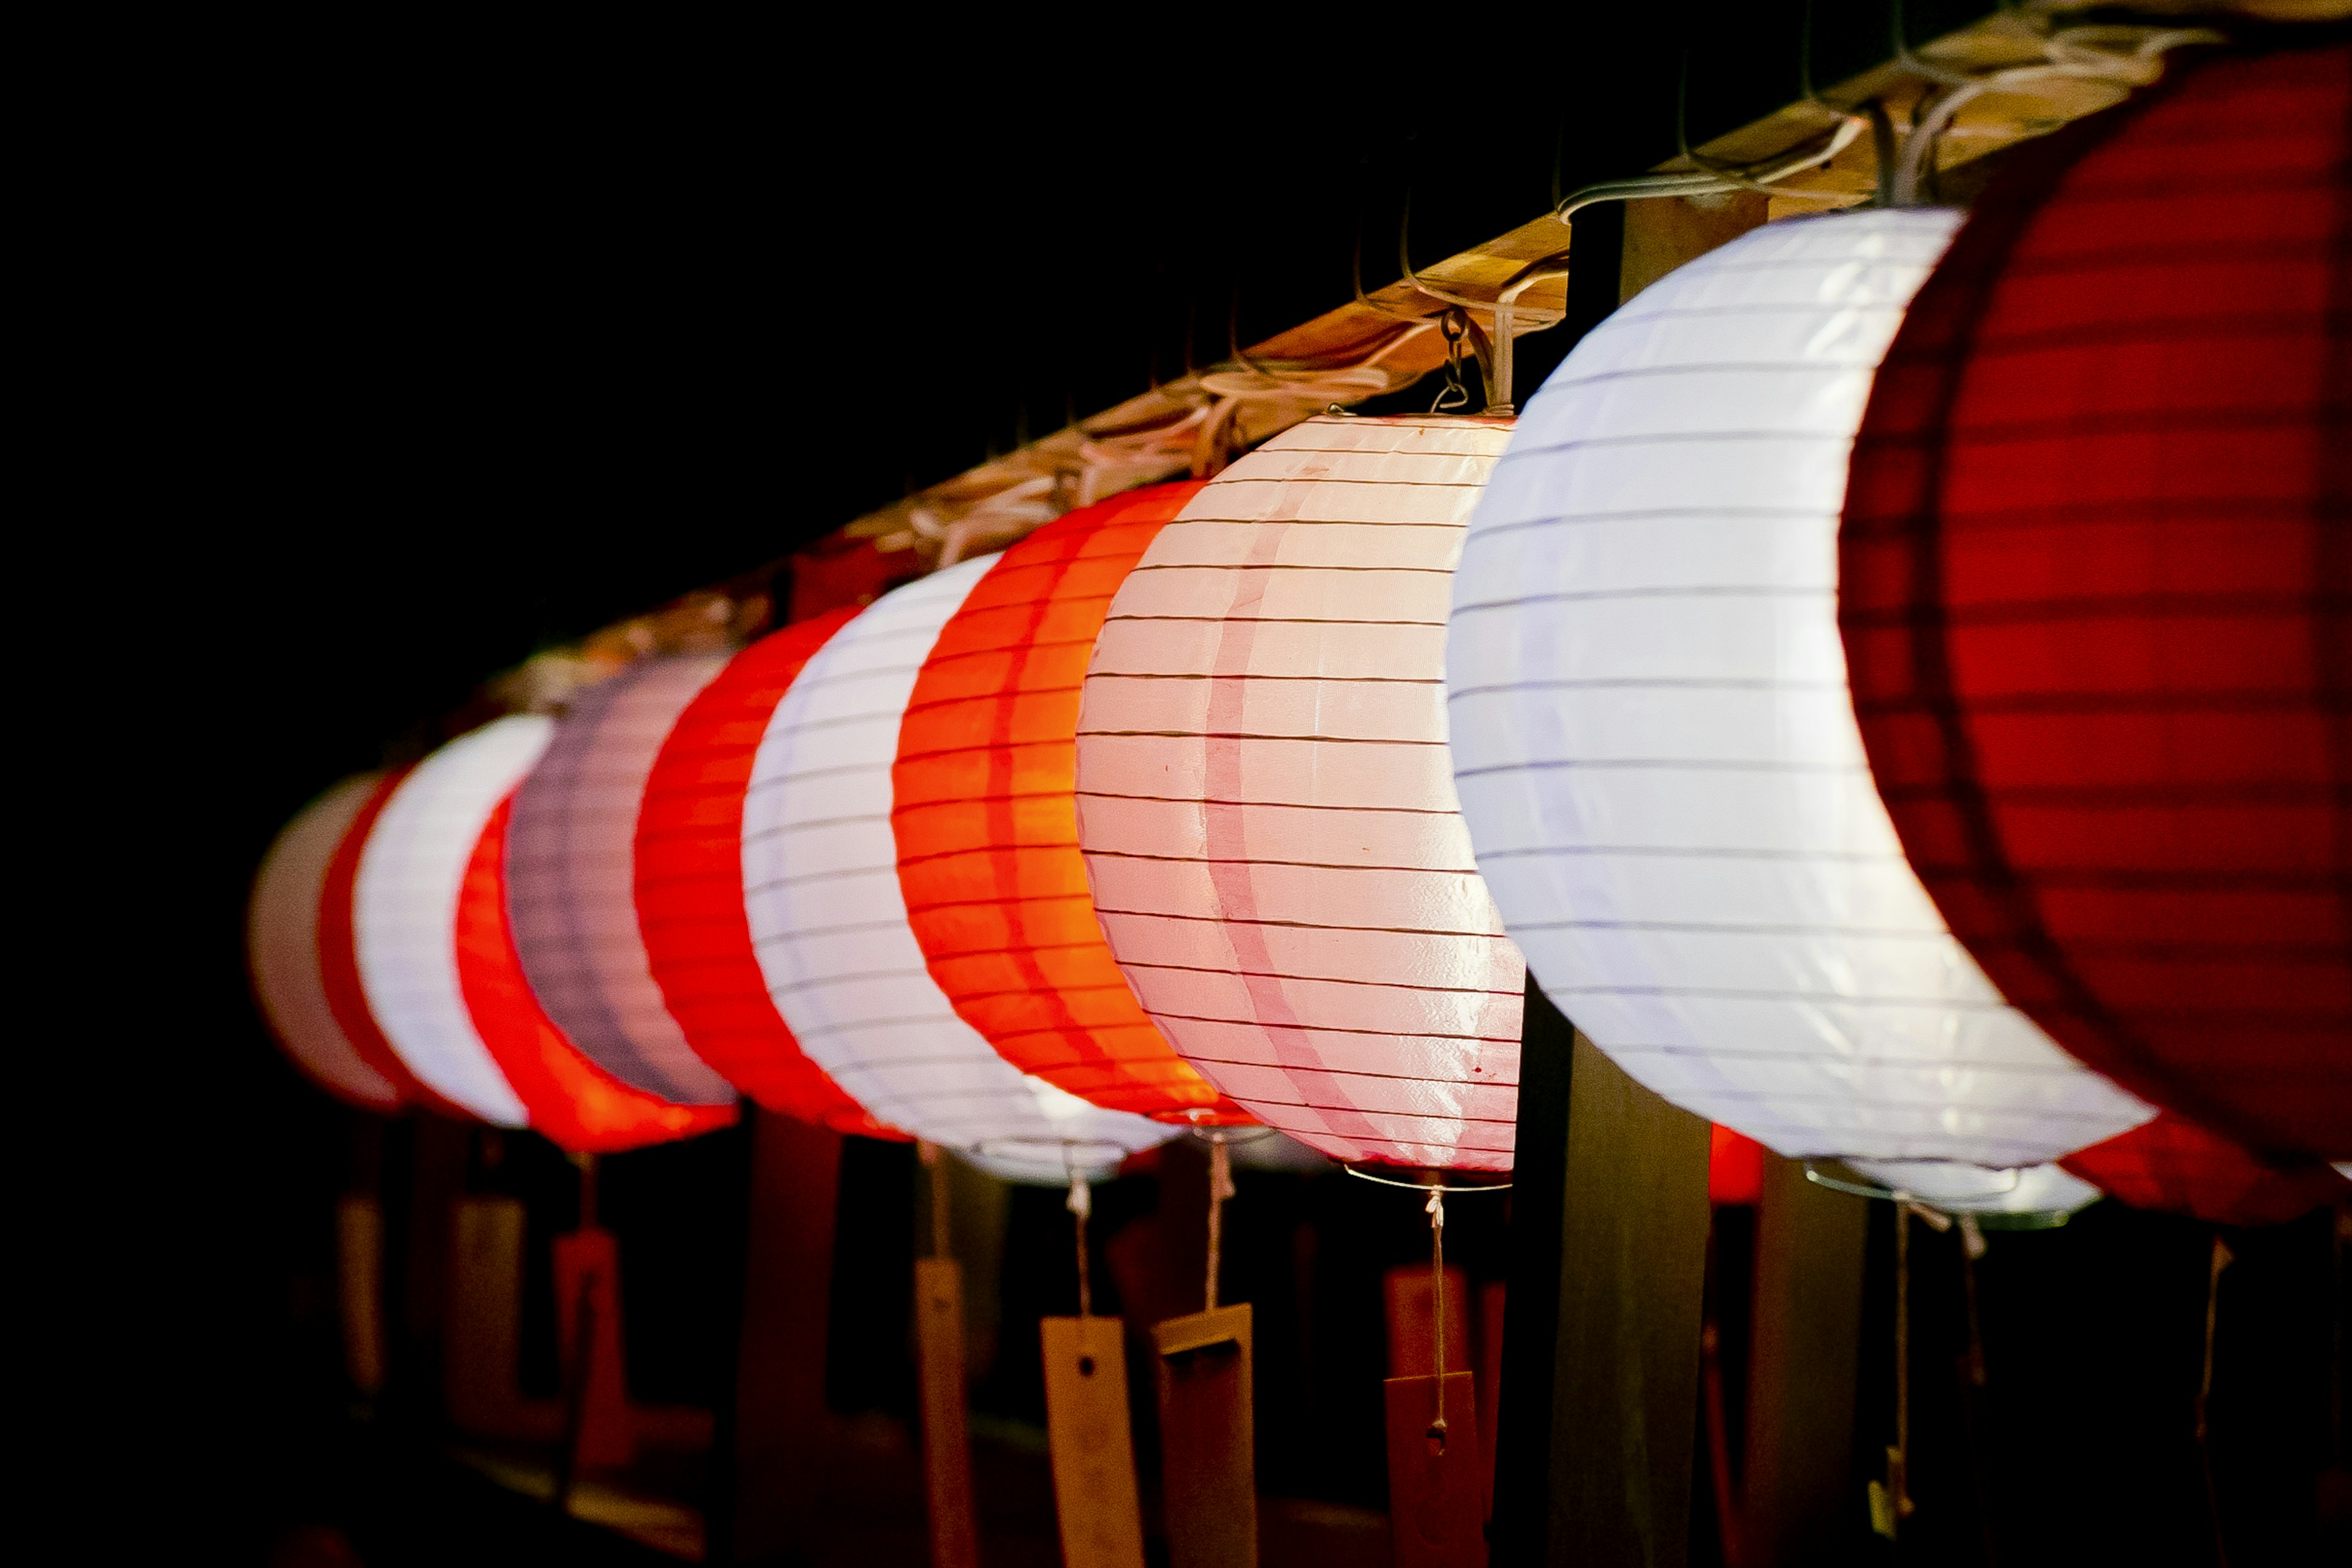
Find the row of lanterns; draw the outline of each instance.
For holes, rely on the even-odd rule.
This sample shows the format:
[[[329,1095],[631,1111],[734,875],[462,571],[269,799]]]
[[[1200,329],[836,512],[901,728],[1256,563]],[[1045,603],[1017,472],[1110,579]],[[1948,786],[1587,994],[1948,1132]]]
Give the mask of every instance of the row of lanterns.
[[[1263,1122],[1349,1163],[1507,1172],[1527,972],[1600,1048],[1665,1099],[1775,1148],[1953,1206],[2068,1208],[2099,1188],[2217,1218],[2278,1219],[2340,1194],[2352,1142],[2352,468],[2344,395],[2352,181],[2341,48],[2222,61],[2133,109],[2059,135],[1997,182],[1974,211],[1875,210],[1769,225],[1670,274],[1580,342],[1520,418],[1321,416],[1276,437],[1212,480],[1138,490],[1061,517],[1018,543],[719,657],[652,658],[577,697],[562,718],[501,718],[400,773],[340,784],[286,828],[257,881],[250,932],[258,992],[289,1051],[333,1092],[376,1109],[415,1100],[599,1151],[685,1136],[730,1121],[735,1096],[851,1131],[920,1136],[1014,1179],[1099,1172],[1185,1127]]]

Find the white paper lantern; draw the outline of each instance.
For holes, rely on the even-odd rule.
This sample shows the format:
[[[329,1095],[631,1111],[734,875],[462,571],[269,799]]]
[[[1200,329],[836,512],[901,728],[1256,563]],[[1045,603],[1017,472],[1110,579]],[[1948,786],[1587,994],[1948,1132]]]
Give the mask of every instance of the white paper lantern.
[[[381,782],[381,773],[366,773],[348,778],[325,792],[289,823],[270,847],[254,882],[247,915],[247,951],[255,989],[267,1018],[292,1060],[320,1085],[351,1103],[379,1110],[396,1110],[404,1099],[399,1088],[371,1067],[337,1021],[329,1002],[319,948],[320,900],[331,860]]]
[[[2071,1059],[2000,995],[1948,931],[1905,858],[1868,770],[1849,695],[1836,610],[1837,535],[1848,458],[1873,378],[1904,310],[1960,221],[1954,212],[1910,209],[1772,224],[1696,260],[1649,289],[1582,341],[1530,405],[1477,510],[1454,585],[1446,671],[1456,779],[1481,869],[1545,991],[1602,1050],[1669,1100],[1753,1136],[1783,1154],[2016,1167],[2049,1161],[2138,1123],[2148,1109]],[[1922,1171],[1944,1191],[1975,1178]],[[1902,1167],[1878,1164],[1873,1175],[1903,1185]]]
[[[420,1082],[485,1121],[505,1128],[528,1125],[529,1114],[477,1029],[461,987],[455,934],[459,901],[468,864],[494,812],[538,761],[550,742],[553,721],[537,715],[515,715],[494,721],[442,746],[403,780],[383,809],[362,852],[354,898],[355,946],[368,1005],[394,1049]]]
[[[891,821],[892,773],[901,719],[923,661],[950,617],[993,561],[983,557],[950,567],[887,594],[830,638],[794,679],[762,738],[743,805],[744,890],[755,950],[776,1005],[804,1052],[877,1120],[942,1145],[1012,1179],[1065,1182],[1072,1166],[1098,1174],[1129,1152],[1163,1142],[1174,1130],[1130,1114],[1101,1110],[1010,1066],[956,1012],[930,975],[908,921]]]
[[[652,973],[635,908],[634,846],[641,800],[661,745],[682,710],[727,662],[721,656],[688,656],[646,661],[582,692],[569,705],[547,750],[518,791],[507,834],[505,869],[508,910],[518,953],[538,1002],[572,1043],[622,1082],[679,1104],[722,1105],[734,1102],[735,1089],[696,1054],[667,1008]]]

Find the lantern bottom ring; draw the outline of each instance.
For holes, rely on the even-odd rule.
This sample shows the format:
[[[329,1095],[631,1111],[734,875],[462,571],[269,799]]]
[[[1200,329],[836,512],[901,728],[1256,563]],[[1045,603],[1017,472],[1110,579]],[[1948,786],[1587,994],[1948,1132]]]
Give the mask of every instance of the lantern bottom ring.
[[[1009,1137],[979,1140],[969,1146],[969,1152],[977,1157],[1023,1161],[1059,1161],[1079,1171],[1120,1163],[1133,1152],[1129,1146],[1107,1140],[1056,1140],[1043,1138]]]
[[[2066,1225],[2080,1205],[2045,1208],[2000,1206],[2001,1200],[2018,1193],[2024,1174],[2017,1169],[1981,1171],[1997,1184],[1977,1192],[1955,1191],[1935,1186],[1921,1190],[1895,1186],[1857,1171],[1843,1161],[1806,1160],[1803,1166],[1807,1182],[1832,1190],[1868,1199],[1911,1202],[1924,1208],[1971,1213],[1984,1229],[2047,1230]],[[1889,1167],[1914,1163],[1925,1171],[1949,1172],[1961,1168],[1949,1162],[1928,1161],[1909,1163],[1887,1162]]]
[[[1195,1122],[1187,1121],[1184,1134],[1203,1144],[1223,1143],[1228,1148],[1238,1149],[1264,1142],[1281,1135],[1279,1130],[1247,1121],[1205,1121]]]
[[[1509,1182],[1454,1184],[1436,1179],[1403,1180],[1396,1177],[1375,1174],[1367,1167],[1342,1163],[1341,1168],[1347,1174],[1370,1183],[1418,1192],[1435,1192],[1450,1194],[1508,1191],[1513,1184]],[[1459,1173],[1444,1173],[1433,1170],[1425,1173],[1429,1179]]]

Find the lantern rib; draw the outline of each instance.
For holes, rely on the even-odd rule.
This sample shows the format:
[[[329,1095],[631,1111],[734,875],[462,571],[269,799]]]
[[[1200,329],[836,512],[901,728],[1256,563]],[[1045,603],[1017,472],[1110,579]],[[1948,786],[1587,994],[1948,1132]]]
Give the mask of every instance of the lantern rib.
[[[1203,915],[1153,910],[1119,910],[1097,905],[1099,913],[1134,918],[1248,926],[1265,926],[1305,931],[1338,931],[1401,935],[1495,939],[1501,934],[1491,931],[1369,925],[1290,921],[1260,916]]]

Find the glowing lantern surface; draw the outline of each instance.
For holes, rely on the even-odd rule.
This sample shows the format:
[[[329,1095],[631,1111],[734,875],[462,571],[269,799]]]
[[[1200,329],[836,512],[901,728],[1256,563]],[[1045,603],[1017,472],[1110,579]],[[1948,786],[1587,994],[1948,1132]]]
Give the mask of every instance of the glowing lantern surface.
[[[640,805],[657,753],[677,717],[726,662],[720,656],[650,659],[581,692],[569,703],[546,752],[516,793],[508,830],[504,872],[509,917],[521,963],[540,1005],[575,1046],[620,1080],[678,1104],[729,1104],[734,1089],[693,1051],[653,978],[635,902],[635,846]]]
[[[508,929],[502,870],[509,798],[549,744],[552,724],[545,717],[517,715],[494,721],[451,742],[425,760],[393,790],[361,854],[354,897],[356,952],[369,1006],[404,1063],[437,1093],[498,1126],[532,1126],[568,1149],[609,1151],[681,1135],[731,1121],[732,1108],[672,1106],[618,1082],[572,1047],[535,1004]]]
[[[730,1125],[736,1118],[735,1104],[677,1104],[627,1084],[578,1048],[541,1006],[512,937],[506,872],[513,801],[511,795],[493,812],[467,858],[453,932],[459,989],[481,1041],[529,1112],[530,1127],[560,1146],[574,1152],[613,1152],[670,1141]]]
[[[1101,932],[1078,846],[1076,791],[1076,723],[1086,668],[1113,595],[1154,536],[1202,487],[1190,482],[1129,493],[1048,522],[999,557],[942,629],[918,678],[901,726],[892,783],[899,877],[912,927],[933,977],[959,1012],[1013,1065],[1099,1106],[1149,1115],[1211,1122],[1249,1121],[1179,1058],[1137,1003]]]
[[[1948,931],[1906,862],[1865,763],[1848,692],[1836,619],[1838,519],[1848,455],[1875,366],[1909,299],[1949,241],[1957,214],[1882,211],[1776,224],[1745,236],[1654,284],[1580,343],[1531,404],[1477,510],[1455,584],[1447,661],[1455,774],[1480,867],[1543,988],[1599,1047],[1652,1089],[1787,1154],[2030,1167],[2125,1130],[2150,1112],[2067,1058],[1997,993]],[[1920,1189],[1933,1173],[1875,1165],[1870,1174]],[[1981,1171],[1937,1178],[1938,1191],[1985,1187]]]
[[[390,1042],[370,1009],[359,969],[356,942],[356,886],[361,857],[379,816],[408,770],[399,768],[385,774],[375,784],[335,848],[326,870],[318,907],[317,952],[325,996],[336,1023],[361,1058],[375,1073],[399,1088],[404,1101],[425,1106],[457,1120],[470,1120],[471,1112],[437,1093],[415,1076]]]
[[[2274,1161],[2352,1157],[2352,47],[2209,60],[2168,90],[2068,132],[1994,183],[1892,346],[1854,455],[1843,547],[1845,637],[1864,737],[1904,845],[1944,916],[2005,994],[2068,1049],[2133,1090]]]
[[[2296,1218],[2315,1207],[2352,1200],[2352,1183],[2329,1164],[2315,1162],[2283,1169],[2259,1160],[2240,1146],[2177,1116],[2163,1112],[2142,1126],[2066,1157],[2063,1167],[2132,1207],[2187,1214],[2212,1223],[2248,1226],[2277,1224]]]
[[[319,950],[320,901],[334,853],[378,789],[380,773],[350,777],[328,790],[289,822],[272,844],[257,875],[248,907],[247,931],[248,960],[257,995],[274,1032],[294,1063],[323,1089],[351,1103],[375,1110],[394,1110],[404,1101],[401,1086],[372,1068],[337,1020],[328,996]]]
[[[892,782],[900,723],[919,669],[945,624],[991,564],[979,558],[895,589],[846,625],[811,657],[777,707],[755,757],[742,816],[742,882],[751,938],[774,1005],[803,1049],[877,1119],[955,1150],[1008,1176],[1065,1181],[1071,1166],[1097,1172],[1171,1131],[1142,1119],[1095,1107],[1013,1067],[959,1016],[929,973],[908,921],[891,826]]]
[[[1202,1076],[1264,1121],[1338,1159],[1409,1166],[1506,1170],[1510,1168],[1525,971],[1475,867],[1448,770],[1442,678],[1447,588],[1477,489],[1509,436],[1508,425],[1468,418],[1311,419],[1234,464],[1160,531],[1116,595],[1087,676],[1077,739],[1078,832],[1105,935],[1144,1009]]]
[[[753,945],[745,907],[741,840],[745,795],[761,736],[782,699],[808,659],[855,612],[845,609],[775,632],[738,655],[688,704],[664,742],[646,784],[635,844],[635,903],[650,972],[688,1044],[702,1060],[765,1108],[848,1132],[884,1137],[903,1136],[872,1119],[803,1052],[770,997]]]

